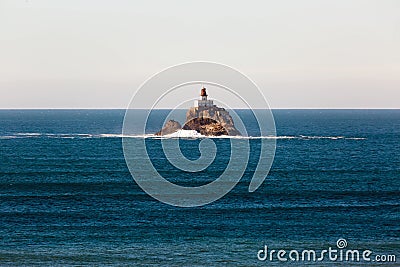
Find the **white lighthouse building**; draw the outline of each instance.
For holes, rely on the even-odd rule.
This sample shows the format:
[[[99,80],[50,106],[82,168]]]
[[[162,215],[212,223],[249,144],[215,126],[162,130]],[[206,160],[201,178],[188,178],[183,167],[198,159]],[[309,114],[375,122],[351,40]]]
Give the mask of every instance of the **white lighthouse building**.
[[[197,107],[214,107],[213,100],[208,100],[207,97],[208,96],[206,92],[206,88],[202,88],[201,90],[200,99],[195,101],[194,106]]]

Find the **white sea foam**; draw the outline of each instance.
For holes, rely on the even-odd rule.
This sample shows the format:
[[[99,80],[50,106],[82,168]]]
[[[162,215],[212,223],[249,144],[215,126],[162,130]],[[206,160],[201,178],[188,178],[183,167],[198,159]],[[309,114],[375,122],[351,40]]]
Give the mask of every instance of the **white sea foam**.
[[[68,134],[62,133],[58,134],[52,133],[17,133],[10,135],[11,134],[0,136],[0,139],[28,138],[63,138],[68,139],[81,138],[79,139],[88,138],[142,138],[157,139],[180,138],[194,139],[203,138],[224,139],[222,138],[231,139],[265,139],[288,140],[316,140],[320,139],[333,140],[365,140],[368,138],[360,137],[332,136],[309,136],[305,135],[291,136],[225,136],[227,135],[219,136],[205,136],[201,134],[194,130],[179,130],[171,134],[162,136],[157,136],[153,134],[138,135],[118,134],[113,133],[111,134],[107,133],[101,134],[92,134],[72,133]]]
[[[30,137],[30,136],[34,137],[35,136],[39,136],[43,134],[40,133],[17,133],[14,135],[21,136],[25,136]]]
[[[343,139],[344,140],[365,140],[368,138],[360,137],[356,137],[334,136],[308,136],[304,135],[294,136],[229,136],[225,135],[217,136],[206,136],[201,134],[194,130],[179,130],[174,133],[162,136],[157,136],[153,134],[139,135],[134,135],[112,134],[104,134],[98,135],[98,137],[113,138],[117,137],[120,138],[143,138],[158,139],[181,138],[187,138],[192,139],[203,138],[222,139],[226,138],[227,139],[266,139],[289,140],[293,139],[296,140],[309,140],[318,139],[339,140]]]
[[[121,134],[101,134],[99,135],[98,136],[98,137],[109,138],[120,138],[125,137]]]
[[[341,136],[308,136],[300,135],[301,138],[306,139],[328,139],[335,140],[340,139],[344,139],[347,137]]]
[[[5,136],[0,136],[0,139],[13,139],[18,137],[16,136],[11,136],[3,135]]]
[[[203,135],[194,130],[184,130],[182,129],[167,135],[162,136],[165,138],[202,138],[207,137]]]

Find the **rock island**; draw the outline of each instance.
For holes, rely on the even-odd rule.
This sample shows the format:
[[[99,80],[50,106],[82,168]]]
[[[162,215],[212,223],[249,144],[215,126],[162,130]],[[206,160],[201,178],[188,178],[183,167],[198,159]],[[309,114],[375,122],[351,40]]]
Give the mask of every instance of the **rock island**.
[[[195,131],[200,134],[206,136],[220,136],[224,135],[235,136],[239,136],[242,134],[234,127],[234,122],[228,111],[223,108],[215,106],[212,100],[208,99],[206,88],[201,88],[200,99],[195,101],[194,107],[191,107],[186,114],[186,121],[183,126],[179,122],[172,120],[167,121],[164,126],[156,135],[160,136],[169,135],[181,130],[188,130]]]

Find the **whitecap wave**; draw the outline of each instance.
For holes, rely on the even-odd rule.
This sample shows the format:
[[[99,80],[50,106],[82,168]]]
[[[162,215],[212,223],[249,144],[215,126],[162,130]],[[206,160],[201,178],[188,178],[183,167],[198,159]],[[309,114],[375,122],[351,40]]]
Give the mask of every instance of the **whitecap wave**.
[[[9,134],[0,136],[0,139],[30,138],[57,138],[72,139],[79,138],[77,139],[90,138],[139,138],[162,139],[175,138],[198,139],[203,138],[224,139],[222,138],[231,139],[265,139],[288,140],[318,140],[322,139],[331,140],[365,140],[368,138],[362,137],[331,136],[311,136],[306,135],[290,136],[228,136],[224,135],[220,136],[205,136],[201,134],[194,130],[178,130],[178,131],[168,135],[161,136],[157,136],[153,134],[137,135],[133,134],[131,135],[116,133],[92,134],[75,133],[71,133],[67,134],[63,133],[55,134],[57,133],[21,133]]]
[[[308,136],[300,135],[301,138],[306,139],[329,139],[333,140],[344,139],[347,137],[343,136]]]
[[[168,135],[164,135],[163,137],[168,138],[202,138],[207,137],[194,130],[184,130],[182,129]]]
[[[16,136],[11,136],[3,135],[5,136],[0,136],[0,139],[14,139],[18,137]]]
[[[27,132],[29,133],[17,133],[14,135],[19,136],[25,136],[29,137],[31,136],[33,137],[43,135],[40,133],[33,133]]]
[[[120,138],[125,137],[121,134],[99,134],[98,137],[105,138]]]

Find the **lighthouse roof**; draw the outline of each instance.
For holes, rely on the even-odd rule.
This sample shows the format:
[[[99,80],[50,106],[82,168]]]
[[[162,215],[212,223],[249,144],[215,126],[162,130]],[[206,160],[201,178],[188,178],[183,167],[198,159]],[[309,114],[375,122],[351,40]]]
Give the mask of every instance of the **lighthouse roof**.
[[[200,96],[207,96],[206,89],[207,88],[203,88],[202,87]]]

